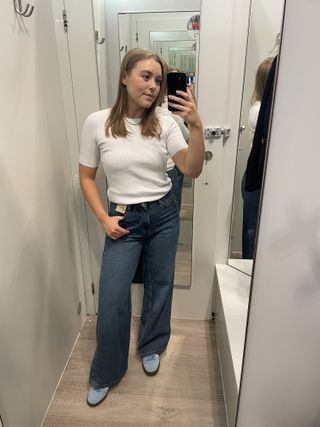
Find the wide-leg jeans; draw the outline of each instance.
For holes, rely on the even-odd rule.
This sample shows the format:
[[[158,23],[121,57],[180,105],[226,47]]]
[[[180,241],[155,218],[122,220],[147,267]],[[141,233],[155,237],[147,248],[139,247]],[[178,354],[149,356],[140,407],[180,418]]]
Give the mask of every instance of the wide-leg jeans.
[[[89,381],[91,385],[98,387],[110,386],[118,382],[127,370],[130,338],[131,310],[131,285],[141,253],[143,253],[144,277],[144,293],[138,340],[138,351],[141,357],[150,354],[163,352],[166,348],[170,337],[170,323],[173,289],[175,258],[179,233],[179,216],[177,204],[172,190],[160,200],[132,205],[128,205],[124,216],[118,224],[124,228],[128,229],[130,233],[116,240],[106,237],[102,261],[99,289],[99,298],[97,328],[97,346],[91,366]],[[117,211],[117,204],[110,202],[109,216],[118,216],[122,214]]]
[[[261,190],[249,191],[245,191],[245,173],[241,183],[241,189],[243,200],[243,213],[242,236],[242,259],[253,259],[255,247],[257,227],[258,225],[258,219],[260,203]]]
[[[172,190],[174,194],[178,207],[178,208],[180,212],[182,195],[183,181],[184,176],[182,172],[175,166],[175,167],[167,172],[172,184]],[[143,283],[143,256],[141,255],[133,280],[134,283]]]

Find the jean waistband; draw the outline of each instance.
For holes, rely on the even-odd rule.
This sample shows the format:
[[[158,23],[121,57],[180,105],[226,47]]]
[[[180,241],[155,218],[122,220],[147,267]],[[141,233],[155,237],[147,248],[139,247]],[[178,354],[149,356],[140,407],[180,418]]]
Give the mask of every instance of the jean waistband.
[[[165,201],[170,198],[173,194],[172,188],[166,195],[161,198],[157,200],[152,201],[142,202],[134,204],[130,204],[126,205],[126,211],[136,211],[141,209],[142,208],[146,209],[148,207],[153,204],[157,204]],[[110,202],[110,207],[111,209],[115,209],[119,204],[118,203]]]

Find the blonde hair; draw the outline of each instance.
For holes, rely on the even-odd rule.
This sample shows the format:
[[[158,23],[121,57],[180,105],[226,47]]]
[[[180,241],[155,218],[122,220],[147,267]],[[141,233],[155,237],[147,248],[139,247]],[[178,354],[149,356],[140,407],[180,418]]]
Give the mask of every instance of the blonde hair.
[[[163,104],[166,98],[167,90],[167,73],[171,70],[169,66],[165,60],[163,58],[162,61],[162,69],[163,73],[162,84],[161,89],[163,89],[159,94],[159,95],[157,99],[157,105],[160,106]]]
[[[109,130],[113,137],[124,137],[128,135],[128,132],[126,127],[124,118],[126,111],[128,99],[127,88],[122,82],[123,79],[126,73],[130,74],[137,62],[150,59],[153,59],[160,64],[163,78],[163,82],[165,80],[164,71],[165,67],[162,59],[155,53],[149,50],[141,48],[135,48],[128,51],[123,58],[120,69],[118,92],[116,101],[105,124],[105,134],[109,137]],[[160,137],[161,131],[159,121],[155,113],[156,106],[158,105],[158,99],[163,99],[166,87],[161,81],[160,91],[156,99],[150,108],[146,109],[140,125],[142,135],[146,137]]]
[[[268,76],[272,63],[274,59],[273,57],[269,57],[262,61],[258,67],[256,74],[255,83],[255,87],[254,92],[252,98],[252,104],[257,101],[261,101]]]

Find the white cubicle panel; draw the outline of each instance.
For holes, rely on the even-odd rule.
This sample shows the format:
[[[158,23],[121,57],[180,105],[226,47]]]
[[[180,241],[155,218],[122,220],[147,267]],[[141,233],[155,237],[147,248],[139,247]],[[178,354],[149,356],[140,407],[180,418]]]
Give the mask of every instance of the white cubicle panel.
[[[318,1],[307,1],[291,0],[286,2],[285,19],[274,110],[255,263],[238,412],[237,427],[311,427],[320,425],[319,397],[320,391],[320,342],[318,333],[320,322],[320,200],[319,193],[320,171],[319,165],[320,151],[319,141],[320,93],[320,51],[319,47],[320,31],[319,23],[320,5]]]

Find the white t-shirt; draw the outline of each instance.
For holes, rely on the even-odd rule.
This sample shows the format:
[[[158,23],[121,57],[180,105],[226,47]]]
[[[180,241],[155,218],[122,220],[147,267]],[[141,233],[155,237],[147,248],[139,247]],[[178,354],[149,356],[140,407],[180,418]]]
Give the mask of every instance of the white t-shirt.
[[[182,118],[180,116],[169,111],[166,105],[162,105],[161,107],[157,107],[157,112],[164,114],[169,114],[175,121],[178,125],[181,131],[185,141],[188,142],[190,134],[189,130],[188,129],[184,123]],[[168,154],[167,163],[167,171],[169,171],[173,169],[175,165],[175,164],[171,157]]]
[[[261,103],[260,101],[256,101],[255,103],[251,105],[249,112],[249,116],[248,121],[250,136],[250,143],[252,147],[253,140],[255,131],[259,113],[260,109]]]
[[[182,118],[179,115],[170,113],[173,119],[175,120],[179,127],[186,142],[187,142],[190,136],[190,132],[189,130],[184,123]]]
[[[104,126],[111,109],[107,109],[90,114],[84,123],[81,142],[79,162],[85,166],[95,168],[101,162],[108,181],[108,199],[114,203],[131,204],[157,200],[164,196],[171,188],[171,182],[167,174],[167,156],[173,157],[178,151],[187,147],[186,143],[178,126],[173,118],[167,114],[157,113],[162,131],[160,138],[152,137],[147,138],[141,135],[141,130],[139,124],[140,119],[128,118],[129,122],[125,121],[129,133],[127,137],[121,137],[115,138],[111,135],[106,138]]]

